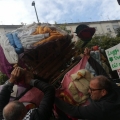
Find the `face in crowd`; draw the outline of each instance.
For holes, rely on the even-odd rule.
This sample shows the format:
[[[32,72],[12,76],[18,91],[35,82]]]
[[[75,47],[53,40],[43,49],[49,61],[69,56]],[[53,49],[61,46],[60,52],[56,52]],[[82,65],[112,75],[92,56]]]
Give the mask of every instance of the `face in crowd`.
[[[96,77],[90,81],[89,90],[88,91],[92,100],[99,100],[106,95],[107,95],[111,88],[111,83],[110,82],[106,77],[102,76],[97,76],[99,77]]]

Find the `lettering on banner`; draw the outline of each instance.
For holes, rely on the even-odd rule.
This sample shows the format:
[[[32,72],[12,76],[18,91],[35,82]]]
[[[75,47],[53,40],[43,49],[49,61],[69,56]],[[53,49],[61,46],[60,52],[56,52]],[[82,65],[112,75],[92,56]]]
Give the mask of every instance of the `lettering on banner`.
[[[106,52],[109,62],[111,66],[112,70],[116,70],[120,68],[120,44],[119,44],[115,46],[106,50]]]

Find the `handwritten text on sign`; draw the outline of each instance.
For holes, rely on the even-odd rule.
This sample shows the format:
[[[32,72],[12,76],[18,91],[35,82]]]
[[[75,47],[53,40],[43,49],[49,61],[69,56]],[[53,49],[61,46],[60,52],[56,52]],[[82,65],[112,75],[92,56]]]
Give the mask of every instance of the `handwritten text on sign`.
[[[107,56],[112,70],[116,70],[120,69],[120,44],[119,44],[115,46],[104,51],[106,51],[106,54]]]

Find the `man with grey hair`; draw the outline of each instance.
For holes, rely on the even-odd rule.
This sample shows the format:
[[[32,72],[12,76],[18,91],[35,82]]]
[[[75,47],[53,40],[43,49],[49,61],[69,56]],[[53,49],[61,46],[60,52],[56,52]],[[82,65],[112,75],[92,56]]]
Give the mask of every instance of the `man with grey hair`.
[[[22,120],[20,119],[24,118],[24,116],[25,116],[27,112],[24,105],[22,105],[24,104],[18,101],[12,101],[14,102],[10,102],[8,105],[7,104],[3,110],[3,115],[5,119],[6,120],[13,120],[17,118],[19,120],[19,119]]]
[[[14,101],[9,103],[10,95],[11,94],[14,83],[21,75],[21,69],[18,67],[12,71],[10,79],[5,83],[0,93],[0,120],[4,119],[7,120],[48,120],[50,118],[52,111],[52,107],[53,107],[55,91],[53,87],[47,83],[44,82],[40,80],[33,79],[33,75],[25,70],[22,70],[22,76],[24,73],[25,77],[25,81],[26,83],[39,89],[44,93],[44,96],[39,106],[39,108],[32,109],[27,113],[25,106],[21,102],[17,101]]]
[[[92,100],[96,101],[100,100],[100,99],[108,94],[110,94],[112,91],[112,85],[110,80],[106,77],[102,75],[98,75],[100,76],[97,76],[91,79],[89,86],[89,91],[88,91]]]

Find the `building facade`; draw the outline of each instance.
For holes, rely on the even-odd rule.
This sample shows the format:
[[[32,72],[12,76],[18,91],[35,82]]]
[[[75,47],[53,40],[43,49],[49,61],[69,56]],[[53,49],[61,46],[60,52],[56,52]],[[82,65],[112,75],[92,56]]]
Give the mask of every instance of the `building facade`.
[[[85,24],[89,26],[90,27],[94,27],[96,30],[95,35],[99,36],[104,35],[109,33],[110,35],[114,37],[115,35],[116,37],[116,29],[120,27],[120,20],[111,20],[109,21],[103,21],[87,22],[71,23],[66,23],[65,25],[67,30],[71,31],[72,34],[74,34],[74,36],[73,40],[76,41],[78,40],[78,36],[77,38],[76,33],[73,33],[76,31],[76,27],[81,24]],[[14,30],[22,26],[23,25],[0,25],[0,35],[4,33],[6,33]],[[59,26],[64,24],[57,24]]]
[[[22,26],[23,25],[0,25],[0,36],[3,34],[10,32]]]
[[[74,23],[70,23],[66,24],[66,29],[72,31],[70,32],[74,34],[74,36],[73,40],[77,41],[78,37],[77,38],[76,33],[73,33],[76,31],[76,27],[81,24],[84,24],[89,26],[90,27],[94,27],[96,30],[95,35],[99,36],[108,34],[108,32],[111,36],[115,37],[116,35],[116,29],[120,27],[120,20],[113,20],[109,21],[102,21],[90,22],[86,22]]]

